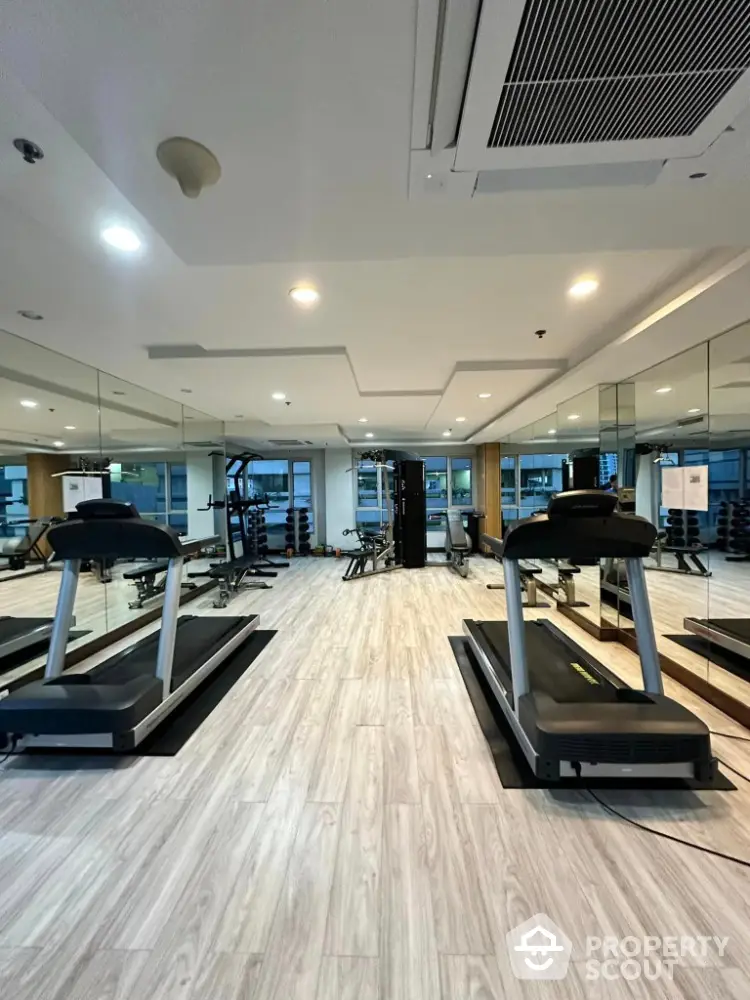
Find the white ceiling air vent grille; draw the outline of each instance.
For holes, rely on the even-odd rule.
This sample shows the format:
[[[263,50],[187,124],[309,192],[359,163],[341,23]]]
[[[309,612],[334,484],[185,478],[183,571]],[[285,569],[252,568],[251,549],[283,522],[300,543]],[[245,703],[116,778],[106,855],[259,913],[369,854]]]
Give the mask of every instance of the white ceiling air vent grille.
[[[457,169],[499,169],[645,161],[701,155],[750,101],[750,11],[747,0],[483,0],[458,139]]]
[[[287,448],[308,446],[312,444],[312,442],[293,439],[268,439],[268,443],[273,446],[280,447],[287,447]]]
[[[628,0],[600,0],[591,4],[590,0],[528,0],[488,141],[490,147],[612,142],[690,136],[750,66],[750,18],[746,0]]]

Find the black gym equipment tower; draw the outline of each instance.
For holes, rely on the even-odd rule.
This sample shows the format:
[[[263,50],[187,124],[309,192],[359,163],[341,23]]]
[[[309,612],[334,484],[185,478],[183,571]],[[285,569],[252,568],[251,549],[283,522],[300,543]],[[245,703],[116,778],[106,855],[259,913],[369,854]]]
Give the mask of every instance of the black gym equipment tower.
[[[550,501],[546,514],[514,522],[501,543],[508,613],[508,621],[464,621],[464,630],[495,699],[536,777],[549,781],[585,777],[636,780],[659,778],[710,780],[714,772],[709,731],[705,724],[681,705],[665,696],[642,562],[649,555],[656,537],[656,528],[640,516],[615,513],[616,496],[598,491],[585,490],[559,494]],[[548,620],[523,621],[520,559],[569,558],[574,560],[598,557],[625,560],[643,679],[643,690],[633,690]]]
[[[44,680],[23,686],[0,701],[0,730],[21,739],[24,746],[94,748],[131,751],[249,637],[258,624],[258,616],[232,617],[178,615],[184,557],[218,538],[193,540],[184,544],[173,528],[142,519],[132,504],[111,500],[87,500],[77,505],[78,517],[50,528],[50,542],[64,566]],[[75,674],[63,673],[66,648],[82,559],[165,558],[169,561],[160,629],[99,664],[88,665]]]

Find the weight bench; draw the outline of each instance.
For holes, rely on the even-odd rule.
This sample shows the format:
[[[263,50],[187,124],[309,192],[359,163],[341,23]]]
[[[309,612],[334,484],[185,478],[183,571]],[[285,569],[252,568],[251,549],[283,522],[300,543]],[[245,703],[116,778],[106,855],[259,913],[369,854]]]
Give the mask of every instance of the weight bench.
[[[471,545],[464,527],[462,513],[458,510],[450,507],[446,512],[447,529],[446,536],[446,559],[450,560],[452,568],[463,578],[467,578],[469,569],[467,559],[471,552]]]
[[[217,596],[213,603],[214,608],[225,608],[231,599],[243,589],[270,589],[271,585],[263,581],[259,582],[247,582],[245,577],[275,577],[279,574],[274,571],[257,568],[257,557],[243,556],[229,562],[212,564],[208,569],[188,573],[189,578],[206,577],[217,580],[219,584]]]
[[[575,577],[580,571],[580,566],[565,563],[557,565],[558,579],[556,583],[551,583],[544,581],[538,581],[538,587],[558,602],[570,607],[588,607],[586,602],[576,600],[575,587]]]
[[[168,560],[159,560],[140,565],[130,570],[123,572],[122,579],[131,581],[135,584],[137,593],[136,599],[128,603],[129,609],[140,609],[147,600],[164,593],[166,585],[166,573],[169,565]],[[187,589],[195,589],[196,584],[183,581],[182,586]],[[165,574],[157,584],[156,578],[159,573]]]
[[[659,544],[660,538],[653,553],[657,566],[646,566],[645,568],[665,572],[698,575],[705,577],[711,576],[711,572],[705,565],[699,557],[699,553],[707,551],[707,546],[679,546]],[[663,553],[671,553],[676,557],[677,567],[667,567],[662,564]],[[688,563],[689,558],[693,566]]]
[[[519,562],[519,568],[522,589],[527,598],[522,605],[529,608],[550,607],[547,603],[539,601],[538,594],[540,583],[536,578],[542,573],[542,568],[526,563]],[[501,540],[484,534],[481,537],[481,544],[487,547],[498,562],[502,562],[502,552],[503,544]],[[505,590],[504,584],[486,584],[487,589],[494,590]]]

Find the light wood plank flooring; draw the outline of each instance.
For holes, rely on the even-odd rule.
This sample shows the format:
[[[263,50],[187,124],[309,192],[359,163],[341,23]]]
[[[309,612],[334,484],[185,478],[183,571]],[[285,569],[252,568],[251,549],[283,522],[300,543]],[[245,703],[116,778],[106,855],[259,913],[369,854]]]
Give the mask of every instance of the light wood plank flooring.
[[[310,558],[281,573],[272,590],[247,593],[220,613],[259,612],[262,626],[280,632],[177,757],[120,760],[43,758],[10,760],[0,768],[0,993],[14,1000],[489,1000],[503,998],[746,998],[750,993],[750,875],[745,869],[646,834],[613,818],[580,793],[502,789],[447,642],[466,618],[505,617],[504,595],[483,586],[499,572],[491,562],[474,558],[470,579],[462,580],[443,565],[343,584],[341,562]],[[731,793],[608,793],[607,799],[637,820],[687,839],[750,859],[750,783]],[[681,966],[672,982],[587,982],[583,949],[586,935],[729,935],[727,960]],[[562,983],[521,983],[512,975],[504,938],[509,929],[542,910],[574,941],[573,966]],[[600,645],[561,617],[557,622],[631,681],[638,677],[637,660],[625,648]],[[721,732],[743,734],[738,726],[668,680],[666,687]],[[750,745],[717,737],[717,751],[750,776]],[[210,595],[190,606],[213,614]]]

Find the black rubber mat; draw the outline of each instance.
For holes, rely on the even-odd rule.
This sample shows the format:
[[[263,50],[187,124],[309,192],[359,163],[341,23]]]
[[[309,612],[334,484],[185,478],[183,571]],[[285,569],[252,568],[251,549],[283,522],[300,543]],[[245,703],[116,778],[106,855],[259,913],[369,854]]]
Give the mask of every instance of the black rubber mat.
[[[473,654],[469,641],[463,636],[452,636],[449,640],[479,723],[492,755],[499,778],[504,788],[581,788],[625,790],[672,790],[681,791],[712,790],[735,791],[735,786],[720,772],[712,784],[676,779],[641,780],[636,784],[632,781],[617,779],[587,780],[584,784],[575,779],[565,779],[552,783],[542,781],[535,776],[517,745],[510,728],[502,712],[496,704],[482,671]]]
[[[134,751],[134,756],[173,756],[177,754],[265,648],[277,633],[273,630],[255,630],[244,644],[199,687]]]
[[[736,676],[746,681],[750,680],[750,660],[723,648],[703,637],[695,635],[671,634],[664,637],[668,639],[706,659]]]

